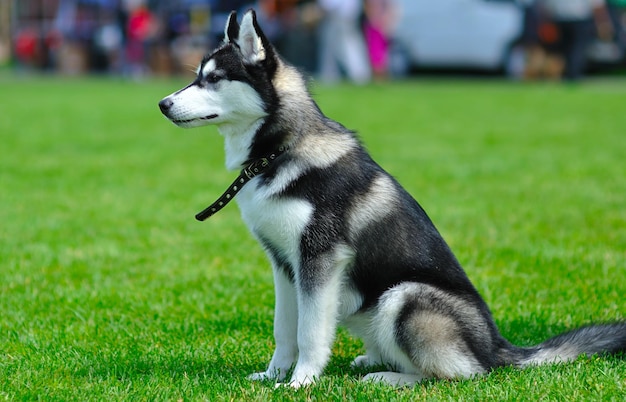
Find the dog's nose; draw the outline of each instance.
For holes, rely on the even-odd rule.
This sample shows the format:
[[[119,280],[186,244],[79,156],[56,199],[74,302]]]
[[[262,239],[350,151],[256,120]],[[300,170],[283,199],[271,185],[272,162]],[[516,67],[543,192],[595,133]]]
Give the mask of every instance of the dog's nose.
[[[173,102],[168,98],[163,98],[159,103],[159,107],[162,113],[167,113],[173,104]]]

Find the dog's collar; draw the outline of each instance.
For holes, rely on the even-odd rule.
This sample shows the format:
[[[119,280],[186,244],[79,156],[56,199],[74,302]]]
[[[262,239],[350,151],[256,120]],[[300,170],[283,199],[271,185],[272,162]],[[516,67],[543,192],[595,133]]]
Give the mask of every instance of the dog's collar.
[[[194,216],[199,221],[203,221],[217,213],[230,202],[246,183],[256,176],[264,172],[272,163],[276,158],[286,151],[287,147],[280,146],[277,151],[265,157],[254,160],[241,170],[239,175],[222,195],[219,199],[199,213]]]

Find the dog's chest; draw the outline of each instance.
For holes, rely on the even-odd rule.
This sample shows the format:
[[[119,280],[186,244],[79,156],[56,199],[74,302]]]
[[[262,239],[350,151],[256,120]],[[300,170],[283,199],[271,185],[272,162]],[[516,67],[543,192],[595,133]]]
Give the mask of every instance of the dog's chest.
[[[300,240],[303,232],[310,221],[314,208],[308,201],[301,199],[284,197],[273,195],[271,189],[261,186],[257,187],[256,179],[246,185],[237,196],[237,202],[240,208],[243,219],[251,231],[258,239],[271,244],[273,248],[278,249],[289,258],[292,265],[297,266],[299,262],[299,254]]]

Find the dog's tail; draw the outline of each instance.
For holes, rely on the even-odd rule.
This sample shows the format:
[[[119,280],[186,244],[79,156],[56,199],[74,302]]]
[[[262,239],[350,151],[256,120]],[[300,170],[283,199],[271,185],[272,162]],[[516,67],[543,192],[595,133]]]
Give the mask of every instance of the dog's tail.
[[[517,349],[514,360],[517,366],[522,367],[547,363],[569,362],[584,354],[588,356],[597,355],[626,353],[626,322],[619,323],[592,325],[569,331],[554,337],[534,347]]]

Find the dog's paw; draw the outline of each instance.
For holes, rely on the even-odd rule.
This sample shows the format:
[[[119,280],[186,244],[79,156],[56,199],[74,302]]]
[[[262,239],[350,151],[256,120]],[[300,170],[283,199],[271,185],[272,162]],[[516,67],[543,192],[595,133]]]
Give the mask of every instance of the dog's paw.
[[[266,370],[268,371],[253,373],[247,376],[248,379],[254,381],[279,381],[283,380],[286,376],[286,369],[283,373],[281,370]]]
[[[314,381],[307,378],[303,379],[305,380],[298,380],[292,379],[290,382],[278,383],[275,385],[275,389],[279,388],[288,387],[294,389],[296,389],[310,385],[314,383]]]
[[[376,372],[365,375],[362,380],[365,382],[370,382],[385,383],[385,384],[397,387],[407,387],[412,386],[420,381],[424,378],[418,375],[393,372]]]
[[[376,363],[372,361],[368,355],[360,355],[354,359],[350,365],[353,368],[367,368],[376,365]]]
[[[253,381],[262,381],[272,379],[268,374],[267,372],[256,372],[258,373],[253,373],[247,376],[247,379]]]

